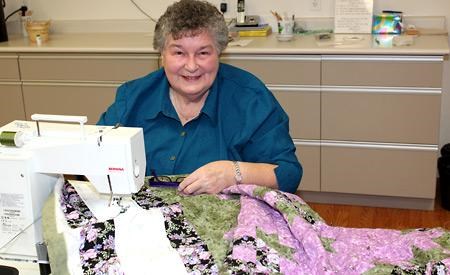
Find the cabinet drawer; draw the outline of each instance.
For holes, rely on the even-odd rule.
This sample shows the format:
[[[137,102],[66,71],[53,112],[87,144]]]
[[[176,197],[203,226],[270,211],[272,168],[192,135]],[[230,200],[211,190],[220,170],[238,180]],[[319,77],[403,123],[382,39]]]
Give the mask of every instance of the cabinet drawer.
[[[0,82],[1,80],[14,81],[19,81],[20,79],[19,69],[18,62],[18,56],[14,55],[1,54],[0,57]]]
[[[25,120],[25,114],[21,86],[20,82],[16,82],[6,83],[0,82],[0,127],[14,120]]]
[[[24,83],[23,89],[23,93],[26,110],[26,115],[28,119],[32,114],[37,113],[65,115],[82,115],[88,117],[88,124],[95,124],[98,120],[100,116],[114,100],[117,87],[116,85],[74,84],[60,84]]]
[[[224,54],[221,59],[221,62],[233,65],[248,71],[254,74],[267,84],[294,85],[320,85],[320,56],[282,56],[260,55],[228,55]]]
[[[122,82],[143,76],[158,68],[158,56],[154,55],[77,55],[20,55],[19,60],[20,68],[22,76],[22,80],[27,81],[64,81],[73,82],[92,81],[99,82],[103,81],[110,82]]]
[[[374,89],[338,88],[323,87],[322,92],[321,110],[322,116],[321,131],[323,140],[341,140],[387,142],[433,144],[437,144],[439,136],[440,106],[441,89],[416,89],[412,90],[390,89]]]
[[[303,168],[303,176],[298,190],[305,191],[320,191],[320,142],[306,141],[308,142],[294,140],[297,149],[296,154]]]
[[[321,172],[321,191],[330,192],[376,195],[423,198],[434,199],[436,190],[436,173],[437,147],[410,147],[379,145],[343,144],[332,144],[322,143],[321,158],[322,167]]]
[[[320,139],[320,87],[297,87],[275,86],[267,87],[271,90],[289,117],[290,134],[292,138],[311,139]]]
[[[398,87],[441,87],[442,83],[442,70],[443,56],[419,56],[415,57],[401,56],[324,56],[322,60],[322,85],[329,85],[373,86]]]

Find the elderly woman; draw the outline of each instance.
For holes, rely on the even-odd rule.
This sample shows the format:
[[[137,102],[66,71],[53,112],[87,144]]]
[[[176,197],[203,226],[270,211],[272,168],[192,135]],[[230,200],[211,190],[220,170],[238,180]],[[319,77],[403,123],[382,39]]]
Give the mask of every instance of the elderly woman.
[[[182,0],[169,6],[156,24],[153,45],[160,53],[163,67],[144,77],[126,83],[119,87],[115,101],[101,117],[98,124],[105,125],[113,125],[119,123],[124,126],[143,127],[147,162],[147,175],[154,171],[159,175],[189,174],[179,185],[178,190],[186,194],[217,193],[230,186],[237,184],[252,184],[270,187],[290,192],[296,192],[302,175],[302,169],[295,155],[295,148],[288,130],[288,117],[272,94],[261,81],[246,71],[219,62],[219,56],[228,44],[228,30],[222,14],[212,5],[205,1],[189,0]]]

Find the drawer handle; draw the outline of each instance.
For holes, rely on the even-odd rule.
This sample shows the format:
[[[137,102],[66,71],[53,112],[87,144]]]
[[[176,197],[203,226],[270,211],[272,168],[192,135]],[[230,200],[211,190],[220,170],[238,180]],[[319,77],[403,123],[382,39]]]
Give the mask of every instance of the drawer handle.
[[[353,148],[376,149],[381,149],[404,150],[408,150],[427,151],[438,152],[438,146],[431,144],[412,144],[392,143],[388,143],[366,142],[344,141],[338,141],[324,140],[320,142],[322,147],[334,147]]]
[[[403,56],[387,55],[383,56],[373,55],[366,55],[362,56],[356,55],[325,55],[321,57],[323,61],[381,61],[385,61],[390,62],[394,61],[407,62],[444,62],[444,56]]]

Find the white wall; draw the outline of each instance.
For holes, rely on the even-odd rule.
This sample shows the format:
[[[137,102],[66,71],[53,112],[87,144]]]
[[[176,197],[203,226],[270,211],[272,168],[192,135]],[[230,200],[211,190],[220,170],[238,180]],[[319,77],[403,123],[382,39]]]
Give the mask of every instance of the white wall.
[[[33,17],[37,19],[68,20],[90,20],[113,19],[145,19],[145,16],[140,13],[130,0],[16,0],[7,0],[6,14],[18,8],[22,4],[28,5],[33,11]],[[321,0],[321,9],[317,11],[310,10],[311,0],[246,0],[246,13],[251,14],[257,14],[271,20],[270,10],[275,10],[281,13],[286,12],[293,13],[298,17],[332,17],[334,13],[334,0]],[[447,29],[450,29],[450,0],[444,0],[374,0],[374,12],[378,13],[385,9],[403,11],[406,16],[447,16]],[[449,60],[444,63],[444,92],[442,101],[440,144],[442,145],[450,142],[450,69]],[[154,18],[158,18],[169,4],[175,0],[135,0],[144,10]],[[210,0],[211,3],[218,5],[222,1],[228,3],[229,10],[224,16],[234,18],[237,0]]]
[[[12,12],[16,10],[21,7],[22,3],[20,0],[5,0],[6,4],[6,7],[4,9],[5,18]]]
[[[10,2],[24,3],[31,7],[34,11],[36,16],[46,19],[51,19],[55,20],[64,19],[140,19],[145,18],[133,5],[130,0],[79,0],[75,1],[71,0],[7,0],[9,6]],[[310,10],[310,0],[246,0],[246,9],[250,14],[269,15],[271,10],[293,13],[300,17],[328,17],[333,16],[334,10],[334,0],[319,0],[321,3],[321,10],[317,11]],[[450,12],[450,4],[448,0],[430,0],[426,1],[420,0],[374,0],[374,11],[378,12],[384,9],[401,10],[407,15],[448,15]],[[175,0],[135,0],[145,11],[155,18],[159,17],[168,5]],[[236,8],[236,0],[208,0],[212,3],[218,5],[222,1],[228,3],[229,11],[225,16],[232,17]]]

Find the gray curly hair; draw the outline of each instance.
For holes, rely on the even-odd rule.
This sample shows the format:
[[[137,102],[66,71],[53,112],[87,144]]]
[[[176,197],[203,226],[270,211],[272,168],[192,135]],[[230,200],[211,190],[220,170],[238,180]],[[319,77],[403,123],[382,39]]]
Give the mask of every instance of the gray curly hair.
[[[220,54],[226,47],[228,43],[228,29],[225,21],[223,15],[219,12],[215,6],[205,1],[195,0],[181,0],[169,6],[166,11],[158,20],[155,27],[153,43],[153,47],[161,53],[164,48],[167,38],[170,34],[175,40],[184,37],[193,37],[205,31],[209,32],[215,40],[216,48]]]

